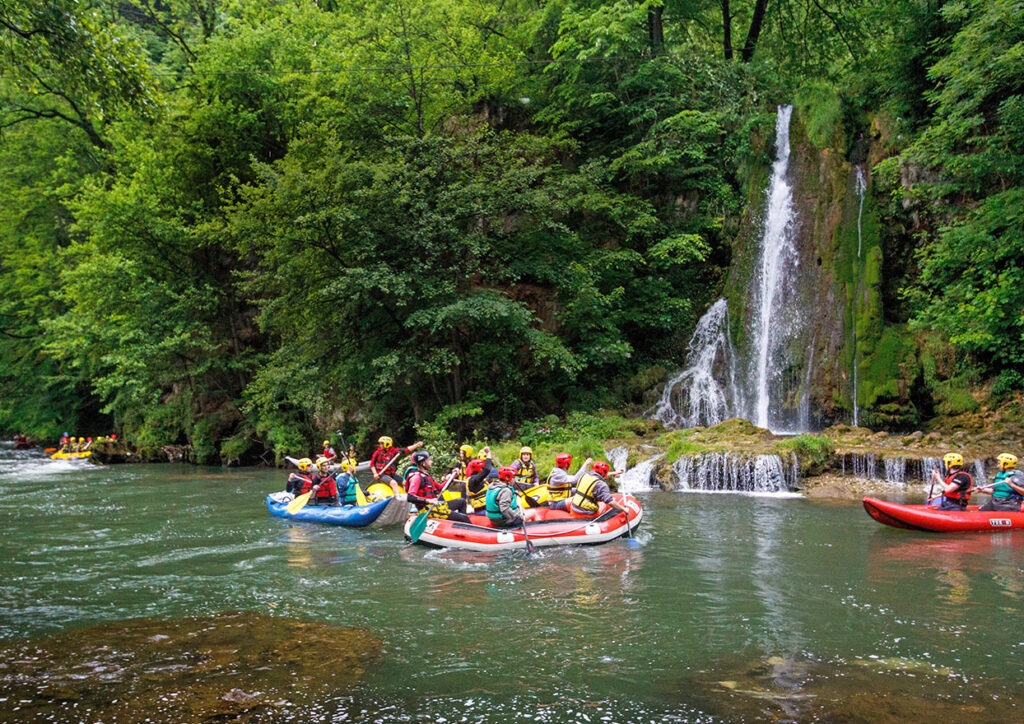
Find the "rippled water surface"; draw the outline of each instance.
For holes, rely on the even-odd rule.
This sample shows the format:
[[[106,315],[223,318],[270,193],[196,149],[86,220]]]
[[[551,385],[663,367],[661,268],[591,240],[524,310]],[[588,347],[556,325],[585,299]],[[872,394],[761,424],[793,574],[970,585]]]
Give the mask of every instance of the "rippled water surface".
[[[1024,535],[1011,533],[940,536],[883,528],[856,506],[767,497],[658,493],[641,496],[647,512],[638,550],[617,541],[606,546],[499,555],[433,551],[405,545],[399,530],[351,530],[282,521],[268,516],[262,497],[284,481],[280,471],[154,466],[99,467],[76,462],[56,462],[0,448],[0,639],[18,640],[141,617],[172,618],[240,611],[368,629],[382,641],[381,657],[353,690],[330,691],[303,710],[303,720],[372,721],[607,721],[780,720],[893,721],[930,716],[981,721],[1020,720],[1016,704],[1024,661]],[[9,720],[19,705],[0,690],[0,712]],[[254,719],[287,717],[265,712]]]

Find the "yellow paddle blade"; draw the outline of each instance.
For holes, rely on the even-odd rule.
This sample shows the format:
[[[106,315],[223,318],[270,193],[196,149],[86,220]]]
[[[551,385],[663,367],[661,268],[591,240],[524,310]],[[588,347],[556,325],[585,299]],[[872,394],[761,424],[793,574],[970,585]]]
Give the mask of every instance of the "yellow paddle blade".
[[[286,513],[293,514],[305,506],[312,495],[312,491],[301,495],[296,498],[286,506]]]
[[[358,506],[364,506],[368,504],[367,498],[361,488],[357,483],[356,485],[356,501]]]

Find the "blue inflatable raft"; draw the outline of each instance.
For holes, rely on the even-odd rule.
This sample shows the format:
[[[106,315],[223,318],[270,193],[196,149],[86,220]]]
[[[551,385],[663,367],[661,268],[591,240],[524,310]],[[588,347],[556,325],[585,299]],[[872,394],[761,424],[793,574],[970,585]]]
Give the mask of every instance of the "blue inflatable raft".
[[[276,501],[272,495],[268,495],[265,500],[268,510],[272,516],[293,520],[351,527],[366,527],[375,524],[379,526],[404,522],[408,516],[408,502],[403,498],[389,498],[362,506],[353,506],[349,505],[334,507],[306,506],[294,513],[287,513],[286,503]]]

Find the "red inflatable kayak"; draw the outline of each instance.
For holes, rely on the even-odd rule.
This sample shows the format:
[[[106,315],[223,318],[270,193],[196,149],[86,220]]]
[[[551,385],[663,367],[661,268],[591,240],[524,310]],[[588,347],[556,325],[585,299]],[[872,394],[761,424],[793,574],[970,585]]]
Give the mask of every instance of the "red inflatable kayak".
[[[981,511],[975,506],[970,506],[964,511],[942,511],[935,507],[924,505],[904,505],[867,497],[863,499],[863,506],[870,516],[879,522],[894,527],[935,532],[998,531],[1017,529],[1024,529],[1024,512]]]
[[[539,507],[540,518],[525,525],[532,546],[587,545],[600,544],[627,535],[627,523],[622,513],[609,507],[594,518],[579,518],[562,511],[553,511]],[[471,523],[434,519],[428,519],[425,531],[417,542],[431,547],[445,547],[481,551],[496,551],[522,549],[527,546],[522,528],[495,528],[485,515],[470,515]],[[642,520],[643,512],[639,503],[631,495],[613,494],[616,501],[628,507],[629,529],[634,531]],[[405,527],[405,535],[408,540],[410,527],[416,516],[411,516]]]

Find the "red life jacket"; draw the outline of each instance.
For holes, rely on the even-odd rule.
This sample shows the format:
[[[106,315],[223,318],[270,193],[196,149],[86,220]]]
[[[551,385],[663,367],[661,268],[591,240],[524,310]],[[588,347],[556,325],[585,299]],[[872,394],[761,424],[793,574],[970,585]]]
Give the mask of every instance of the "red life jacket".
[[[315,496],[318,499],[327,499],[337,496],[337,487],[335,479],[332,477],[328,477],[320,480],[319,487]]]
[[[427,473],[417,470],[409,474],[407,480],[407,489],[409,493],[425,498],[435,498],[440,494],[441,488],[435,480]]]
[[[968,480],[968,484],[965,489],[961,488],[949,493],[944,493],[946,498],[954,500],[962,500],[965,505],[970,497],[971,492],[973,488],[973,479],[969,473],[961,470],[951,474],[945,478],[945,484],[948,485],[954,483],[957,476],[962,475],[966,476]]]

